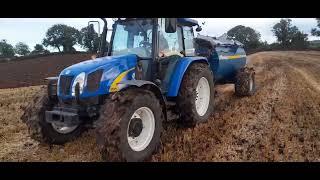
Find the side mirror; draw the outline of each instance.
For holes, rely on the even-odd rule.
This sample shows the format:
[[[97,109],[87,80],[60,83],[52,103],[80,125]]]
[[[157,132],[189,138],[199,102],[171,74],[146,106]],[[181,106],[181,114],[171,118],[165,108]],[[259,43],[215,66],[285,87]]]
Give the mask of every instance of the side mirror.
[[[199,25],[196,29],[197,33],[198,32],[202,31],[202,29]]]
[[[100,22],[98,21],[89,21],[88,24],[88,32],[89,34],[93,34],[95,32],[94,28],[94,24],[92,23],[97,23],[98,25],[98,37],[100,37]]]
[[[89,34],[93,34],[95,32],[94,29],[94,25],[92,24],[91,23],[88,27],[88,32]]]
[[[177,24],[177,19],[175,18],[165,18],[165,32],[168,33],[174,33],[176,32]]]

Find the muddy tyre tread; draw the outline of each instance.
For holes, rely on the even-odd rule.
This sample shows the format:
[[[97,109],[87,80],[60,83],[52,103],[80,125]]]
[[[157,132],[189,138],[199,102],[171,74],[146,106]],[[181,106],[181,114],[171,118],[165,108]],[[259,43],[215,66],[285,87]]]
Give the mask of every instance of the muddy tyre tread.
[[[247,96],[252,96],[255,92],[255,73],[253,68],[245,67],[241,69],[240,69],[238,73],[237,73],[235,85],[235,94],[240,97]],[[250,90],[250,79],[253,78],[253,87],[251,91]]]
[[[180,119],[180,123],[184,126],[189,127],[193,127],[197,124],[206,122],[210,116],[213,112],[214,108],[214,78],[212,73],[209,67],[206,63],[195,63],[190,66],[185,74],[181,84],[178,96],[177,103],[179,111],[181,116]],[[199,79],[204,76],[207,78],[211,89],[210,92],[210,96],[211,100],[210,100],[208,109],[205,115],[201,117],[198,114],[195,107],[195,93],[196,89]]]
[[[153,111],[156,110],[159,112],[154,113],[156,124],[158,120],[158,123],[155,129],[154,136],[149,145],[143,152],[144,152],[147,159],[155,152],[157,151],[160,145],[160,138],[162,130],[162,123],[164,119],[162,108],[159,101],[153,93],[147,90],[140,89],[136,88],[131,89],[122,91],[116,93],[102,105],[99,118],[97,122],[96,135],[97,141],[97,145],[103,161],[142,161],[147,160],[136,157],[131,157],[130,150],[127,145],[127,139],[123,139],[120,137],[124,137],[121,130],[125,128],[126,130],[126,125],[125,120],[130,119],[131,115],[130,113],[135,110],[133,108],[135,102],[140,101],[138,102],[144,101],[148,102],[152,101],[152,105]]]

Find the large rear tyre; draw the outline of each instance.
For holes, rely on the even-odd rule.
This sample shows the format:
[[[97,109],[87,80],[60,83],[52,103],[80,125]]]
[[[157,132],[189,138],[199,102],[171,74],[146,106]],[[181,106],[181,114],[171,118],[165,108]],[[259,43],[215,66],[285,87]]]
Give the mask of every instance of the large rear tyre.
[[[203,63],[195,63],[190,66],[183,79],[179,92],[177,103],[181,116],[181,122],[185,125],[189,127],[195,126],[196,124],[206,122],[213,112],[214,108],[214,80],[213,75],[207,64]]]
[[[102,106],[100,116],[97,122],[96,134],[97,136],[97,144],[103,160],[108,161],[143,161],[150,157],[157,149],[160,143],[160,137],[162,130],[162,123],[164,118],[162,108],[159,101],[153,93],[146,90],[134,88],[123,91],[117,93]]]
[[[245,67],[240,70],[237,75],[235,85],[235,94],[238,96],[252,96],[255,92],[255,73],[253,68],[251,68]]]
[[[53,144],[63,144],[67,142],[71,141],[81,135],[85,128],[82,124],[77,125],[68,127],[69,126],[62,126],[58,124],[50,123],[46,122],[45,117],[45,110],[51,110],[56,103],[56,102],[49,100],[47,93],[47,89],[43,87],[34,97],[32,102],[26,106],[24,110],[24,114],[21,116],[21,120],[27,125],[29,133],[31,138],[42,143]]]

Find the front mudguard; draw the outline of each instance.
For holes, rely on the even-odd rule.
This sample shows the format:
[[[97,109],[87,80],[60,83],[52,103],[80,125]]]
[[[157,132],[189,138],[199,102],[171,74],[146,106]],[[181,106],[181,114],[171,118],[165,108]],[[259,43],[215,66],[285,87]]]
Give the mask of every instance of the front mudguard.
[[[162,93],[161,89],[155,84],[153,82],[142,80],[124,80],[126,81],[121,81],[119,84],[127,85],[128,87],[125,88],[134,87],[146,89],[150,91],[155,94],[155,95],[159,100],[162,107],[163,115],[164,113],[165,120],[167,120],[166,102],[166,100]]]

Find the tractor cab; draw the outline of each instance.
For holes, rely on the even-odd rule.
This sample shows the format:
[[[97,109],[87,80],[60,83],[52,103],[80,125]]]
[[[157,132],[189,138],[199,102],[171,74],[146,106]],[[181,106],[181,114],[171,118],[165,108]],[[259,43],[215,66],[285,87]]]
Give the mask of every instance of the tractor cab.
[[[111,46],[108,53],[109,56],[129,54],[135,54],[141,58],[145,59],[152,58],[161,57],[167,54],[166,52],[176,53],[182,55],[186,55],[186,50],[188,55],[194,55],[192,51],[193,47],[193,30],[192,26],[198,26],[197,30],[200,31],[201,29],[199,26],[197,21],[191,19],[183,18],[127,18],[123,19],[119,18],[113,25],[113,33],[111,39]]]
[[[194,34],[193,31],[193,26],[198,26],[197,31],[200,31],[201,29],[197,21],[186,18],[125,18],[123,19],[119,18],[113,25],[113,31],[111,37],[110,47],[107,52],[108,56],[116,56],[131,55],[133,54],[137,56],[137,64],[139,72],[135,73],[137,79],[155,82],[159,86],[160,86],[164,93],[168,91],[168,87],[172,76],[173,71],[177,63],[184,57],[195,56],[195,51],[193,43]]]

